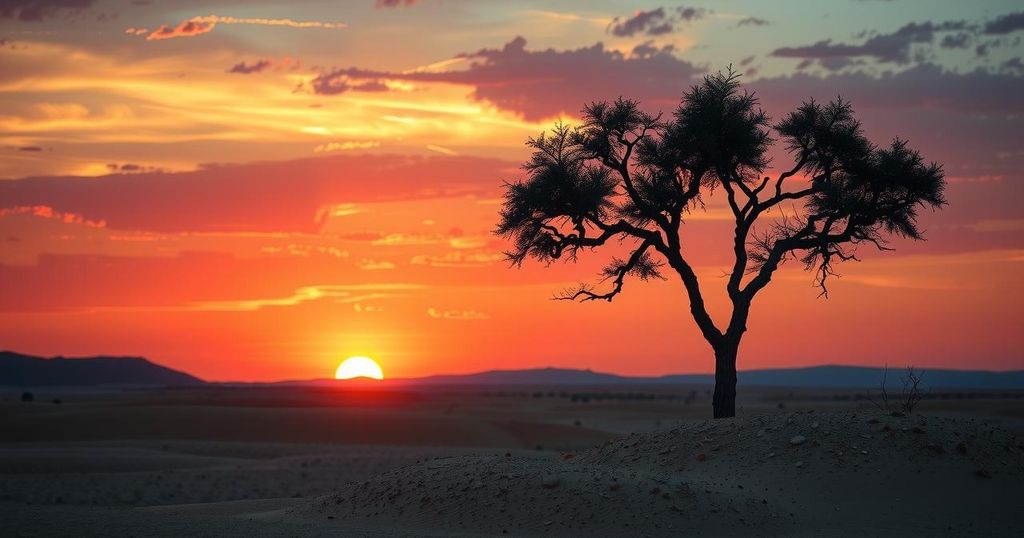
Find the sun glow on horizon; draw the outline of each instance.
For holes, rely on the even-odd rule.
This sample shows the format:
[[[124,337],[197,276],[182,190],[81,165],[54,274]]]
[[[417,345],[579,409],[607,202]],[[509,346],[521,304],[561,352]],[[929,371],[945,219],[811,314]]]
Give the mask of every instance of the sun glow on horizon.
[[[378,363],[369,357],[361,356],[354,356],[346,359],[339,365],[336,371],[335,378],[341,380],[360,378],[369,378],[379,380],[383,379],[383,372]]]

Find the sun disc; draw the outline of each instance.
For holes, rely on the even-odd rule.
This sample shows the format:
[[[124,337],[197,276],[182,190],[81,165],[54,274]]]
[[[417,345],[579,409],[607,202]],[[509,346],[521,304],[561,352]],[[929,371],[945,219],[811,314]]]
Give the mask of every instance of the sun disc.
[[[369,357],[361,356],[354,356],[346,359],[338,366],[335,377],[340,380],[357,378],[362,377],[380,380],[383,380],[383,372],[378,363]]]

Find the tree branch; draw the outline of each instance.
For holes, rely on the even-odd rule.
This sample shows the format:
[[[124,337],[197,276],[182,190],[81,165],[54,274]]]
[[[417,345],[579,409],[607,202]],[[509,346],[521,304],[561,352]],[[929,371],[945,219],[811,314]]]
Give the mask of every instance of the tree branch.
[[[650,260],[646,252],[653,244],[646,240],[638,247],[626,261],[616,259],[604,272],[605,279],[611,278],[613,283],[612,289],[606,293],[600,294],[594,292],[590,287],[583,285],[574,290],[569,290],[554,298],[558,300],[580,300],[584,302],[594,300],[604,300],[611,302],[622,290],[625,277],[633,272],[643,280],[647,280],[651,278],[664,278],[657,272],[658,264]]]

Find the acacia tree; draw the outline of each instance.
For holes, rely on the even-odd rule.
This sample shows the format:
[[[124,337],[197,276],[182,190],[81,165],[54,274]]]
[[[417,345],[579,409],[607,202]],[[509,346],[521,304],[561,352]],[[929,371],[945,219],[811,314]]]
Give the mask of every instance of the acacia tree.
[[[535,151],[525,165],[526,179],[507,184],[497,234],[513,240],[506,257],[518,267],[529,257],[545,262],[576,260],[578,253],[615,242],[627,245],[631,253],[623,259],[614,257],[601,274],[606,290],[583,284],[556,297],[568,300],[612,300],[622,291],[626,277],[663,279],[666,266],[680,278],[695,322],[715,353],[714,418],[733,417],[735,412],[737,354],[753,300],[783,263],[793,258],[814,274],[815,283],[827,298],[827,284],[836,263],[856,259],[856,248],[865,244],[887,251],[886,235],[922,239],[916,220],[918,209],[943,206],[944,174],[940,164],[927,164],[899,138],[884,148],[867,141],[849,103],[839,98],[825,105],[809,100],[773,126],[753,93],[741,91],[737,75],[731,71],[708,76],[685,93],[670,119],[642,112],[637,101],[620,98],[613,102],[594,102],[584,107],[582,124],[574,128],[561,124],[526,143]],[[733,310],[722,330],[708,313],[698,277],[684,253],[683,225],[691,212],[705,210],[705,202],[715,192],[723,193],[736,223],[731,248],[736,257],[725,287]],[[768,152],[776,138],[784,143],[794,163],[773,178],[764,175],[770,164]],[[781,203],[796,211],[781,212]]]

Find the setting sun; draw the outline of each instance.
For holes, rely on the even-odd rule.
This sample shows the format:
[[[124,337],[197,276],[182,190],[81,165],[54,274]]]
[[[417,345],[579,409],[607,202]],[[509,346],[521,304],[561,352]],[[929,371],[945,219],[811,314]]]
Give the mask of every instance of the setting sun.
[[[369,357],[361,356],[354,356],[346,359],[337,367],[335,378],[340,380],[358,378],[362,377],[383,380],[383,374],[382,370],[378,363]]]

